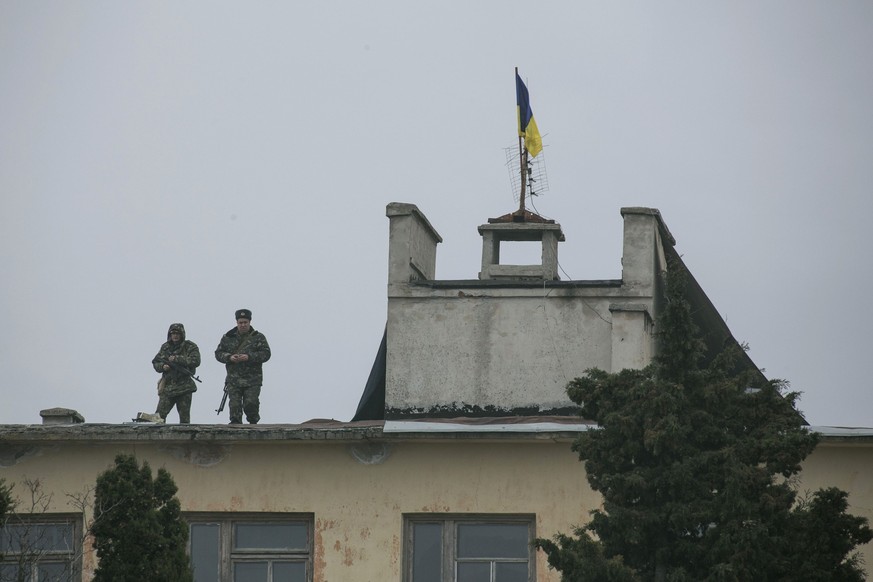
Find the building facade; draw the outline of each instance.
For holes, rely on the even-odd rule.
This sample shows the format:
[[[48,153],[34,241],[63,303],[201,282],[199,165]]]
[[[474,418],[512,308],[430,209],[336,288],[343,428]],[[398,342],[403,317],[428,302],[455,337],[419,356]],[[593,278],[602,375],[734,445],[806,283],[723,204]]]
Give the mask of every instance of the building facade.
[[[656,209],[623,208],[624,236],[621,280],[561,281],[558,277],[557,244],[565,238],[559,225],[532,215],[508,215],[482,225],[482,268],[477,279],[452,282],[436,279],[436,249],[441,237],[416,206],[390,203],[387,331],[354,421],[313,421],[299,425],[242,425],[89,424],[73,411],[45,411],[43,425],[0,425],[0,474],[23,502],[0,544],[5,555],[0,580],[26,566],[33,580],[90,580],[97,562],[86,531],[93,516],[88,490],[121,452],[171,472],[191,535],[189,549],[197,582],[254,581],[361,582],[555,582],[560,579],[530,542],[582,525],[601,500],[587,485],[583,467],[569,447],[577,434],[593,427],[578,417],[564,390],[565,383],[591,366],[613,371],[647,364],[657,349],[652,330],[660,307],[661,274],[675,254],[673,238]],[[873,430],[818,428],[825,438],[803,467],[801,490],[833,485],[849,491],[853,513],[873,519]],[[702,291],[692,281],[692,298],[708,343],[719,346],[734,339]],[[519,241],[539,241],[543,248],[541,265],[501,265],[500,246]],[[39,542],[28,547],[13,541],[26,532]],[[34,560],[22,559],[35,544]]]

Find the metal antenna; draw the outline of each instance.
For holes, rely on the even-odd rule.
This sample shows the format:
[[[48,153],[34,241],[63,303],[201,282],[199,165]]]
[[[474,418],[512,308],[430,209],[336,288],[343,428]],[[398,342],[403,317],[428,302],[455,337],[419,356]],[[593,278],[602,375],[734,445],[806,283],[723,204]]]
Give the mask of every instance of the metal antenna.
[[[545,151],[540,152],[534,159],[529,157],[523,146],[514,145],[505,148],[506,164],[509,174],[510,184],[514,200],[519,203],[519,213],[523,215],[525,211],[525,195],[540,196],[549,189],[545,160]]]

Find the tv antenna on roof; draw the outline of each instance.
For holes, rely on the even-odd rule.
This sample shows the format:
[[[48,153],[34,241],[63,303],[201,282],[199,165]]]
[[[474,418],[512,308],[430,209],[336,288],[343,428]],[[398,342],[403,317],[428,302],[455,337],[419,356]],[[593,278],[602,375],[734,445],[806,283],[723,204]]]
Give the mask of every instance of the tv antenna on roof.
[[[510,184],[514,200],[519,203],[519,211],[524,213],[526,198],[540,196],[549,189],[544,156],[542,152],[534,159],[524,155],[523,148],[521,154],[518,145],[514,145],[504,148],[506,159],[505,164],[509,174]]]

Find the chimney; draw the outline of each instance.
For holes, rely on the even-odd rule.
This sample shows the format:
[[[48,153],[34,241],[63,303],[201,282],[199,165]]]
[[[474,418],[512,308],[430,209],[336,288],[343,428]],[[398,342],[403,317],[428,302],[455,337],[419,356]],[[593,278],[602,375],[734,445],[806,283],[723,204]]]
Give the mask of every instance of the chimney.
[[[414,280],[435,280],[436,245],[443,240],[421,211],[413,204],[393,202],[387,205],[386,214],[390,218],[389,235],[389,283],[407,283]]]
[[[46,409],[40,411],[40,415],[43,420],[42,425],[48,425],[75,424],[84,423],[85,419],[80,413],[75,410],[61,407]]]
[[[523,211],[489,219],[488,223],[477,227],[483,240],[482,267],[478,278],[482,280],[505,279],[559,280],[557,255],[559,242],[563,242],[565,238],[560,225],[553,220],[543,218],[531,212]],[[500,263],[500,244],[513,242],[539,242],[541,246],[541,264],[523,265],[509,265]]]

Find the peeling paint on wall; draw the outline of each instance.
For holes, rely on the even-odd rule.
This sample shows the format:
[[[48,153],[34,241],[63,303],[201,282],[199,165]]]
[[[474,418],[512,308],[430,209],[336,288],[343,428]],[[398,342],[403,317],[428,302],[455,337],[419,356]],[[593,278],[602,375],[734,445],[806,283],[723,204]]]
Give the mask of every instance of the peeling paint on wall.
[[[389,445],[385,443],[371,442],[360,444],[353,444],[348,447],[349,454],[358,462],[365,465],[378,465],[383,463],[390,457],[391,449]]]
[[[0,447],[0,468],[6,468],[11,467],[26,459],[33,457],[40,456],[46,453],[53,453],[59,450],[57,445],[46,446],[14,445]]]
[[[223,445],[207,444],[187,444],[183,445],[167,445],[159,447],[159,449],[178,459],[197,466],[204,467],[210,467],[219,464],[227,458],[230,452],[231,447]]]
[[[392,536],[390,552],[391,565],[395,572],[398,568],[400,552],[401,551],[400,544],[400,537],[396,534]]]
[[[324,542],[323,532],[334,528],[336,524],[336,520],[330,520],[316,519],[315,523],[314,542],[313,570],[314,570],[313,582],[330,582],[324,576],[327,564],[325,557]]]
[[[334,550],[338,552],[342,557],[342,564],[347,567],[351,567],[355,565],[356,561],[366,562],[366,552],[364,548],[359,545],[357,546],[350,542],[350,532],[344,529],[342,542],[338,538],[334,545]]]
[[[96,551],[94,551],[93,541],[93,536],[88,535],[83,542],[82,574],[84,580],[92,580],[97,566]]]

